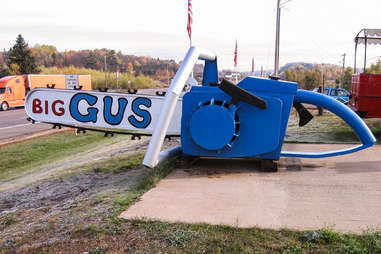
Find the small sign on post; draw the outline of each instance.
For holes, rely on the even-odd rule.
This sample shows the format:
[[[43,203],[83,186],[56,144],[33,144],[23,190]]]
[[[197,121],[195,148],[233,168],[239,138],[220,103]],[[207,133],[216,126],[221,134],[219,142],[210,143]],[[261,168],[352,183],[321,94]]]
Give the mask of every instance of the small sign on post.
[[[78,75],[65,75],[66,83],[66,89],[74,89],[76,87],[78,88],[79,87],[78,80]]]

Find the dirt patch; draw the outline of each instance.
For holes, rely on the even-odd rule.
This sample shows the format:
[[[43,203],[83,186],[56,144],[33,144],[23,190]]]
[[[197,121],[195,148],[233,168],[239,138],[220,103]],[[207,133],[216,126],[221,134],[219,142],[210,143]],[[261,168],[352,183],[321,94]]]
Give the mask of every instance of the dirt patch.
[[[143,167],[138,169],[126,172],[121,172],[117,173],[113,172],[109,173],[82,173],[64,178],[55,179],[51,180],[47,180],[15,190],[0,192],[0,212],[6,212],[15,211],[19,209],[38,208],[47,207],[65,203],[77,199],[82,199],[96,193],[101,193],[107,190],[110,191],[133,188],[140,179],[146,175],[148,169]]]
[[[78,231],[86,231],[90,234],[102,225],[107,224],[106,220],[115,213],[114,206],[115,199],[118,195],[122,195],[135,187],[149,173],[151,169],[141,167],[125,172],[118,172],[98,173],[94,172],[82,173],[58,179],[45,180],[25,187],[0,193],[0,222],[6,222],[8,218],[13,218],[12,225],[0,225],[0,250],[9,250],[27,253],[33,253],[33,249],[58,242],[67,240]]]
[[[120,229],[112,217],[120,212],[119,208],[137,199],[136,188],[141,182],[156,169],[147,168],[140,165],[131,169],[127,166],[105,172],[98,172],[97,166],[87,171],[77,169],[85,162],[81,160],[71,162],[71,168],[78,170],[74,173],[61,175],[56,172],[52,177],[32,183],[25,184],[21,187],[14,188],[0,192],[0,252],[11,253],[15,252],[33,253],[42,246],[49,246],[57,242],[75,241],[77,233],[92,236],[106,231],[112,235],[119,234]],[[111,149],[106,153],[102,153],[102,158],[115,156],[117,158],[143,152],[148,142],[144,142],[120,149]],[[178,139],[173,139],[164,143],[164,149],[179,144]]]
[[[47,167],[35,173],[27,175],[11,181],[3,183],[0,187],[6,187],[20,185],[20,188],[8,188],[4,191],[0,193],[0,213],[5,211],[14,211],[18,209],[43,207],[50,206],[70,200],[78,199],[97,193],[101,193],[107,190],[112,190],[129,189],[142,178],[149,171],[143,166],[138,169],[126,172],[94,172],[81,172],[80,166],[86,163],[121,155],[126,155],[134,153],[144,153],[149,140],[143,139],[144,140],[133,142],[127,146],[122,142],[103,150],[81,155],[76,158],[70,158],[61,163],[52,167]],[[178,139],[173,139],[170,141],[166,141],[164,145],[164,149],[180,144]],[[61,175],[70,173],[72,175],[64,176]],[[39,182],[31,184],[35,179]]]

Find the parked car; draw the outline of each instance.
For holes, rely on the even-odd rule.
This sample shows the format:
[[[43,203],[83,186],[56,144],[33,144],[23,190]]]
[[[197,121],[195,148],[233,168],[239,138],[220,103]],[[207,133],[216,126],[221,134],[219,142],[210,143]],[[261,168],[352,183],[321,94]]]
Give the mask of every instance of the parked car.
[[[350,94],[347,90],[340,88],[325,88],[324,90],[324,94],[330,96],[339,101],[345,104],[347,104],[349,100],[349,96]],[[312,90],[315,92],[318,92],[318,89],[320,88],[316,88]]]

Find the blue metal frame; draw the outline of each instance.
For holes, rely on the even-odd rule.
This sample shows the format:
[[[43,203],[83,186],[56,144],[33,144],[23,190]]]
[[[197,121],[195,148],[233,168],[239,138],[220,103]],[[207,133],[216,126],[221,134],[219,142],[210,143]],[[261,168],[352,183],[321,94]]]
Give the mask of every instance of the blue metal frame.
[[[282,151],[280,156],[289,157],[319,158],[337,156],[351,153],[356,152],[360,150],[365,149],[373,145],[377,141],[373,134],[369,128],[364,122],[356,113],[346,106],[340,102],[328,96],[309,91],[303,90],[297,90],[295,98],[296,102],[312,104],[318,106],[322,107],[328,110],[342,118],[355,132],[363,144],[350,148],[330,151],[322,152],[296,152]]]

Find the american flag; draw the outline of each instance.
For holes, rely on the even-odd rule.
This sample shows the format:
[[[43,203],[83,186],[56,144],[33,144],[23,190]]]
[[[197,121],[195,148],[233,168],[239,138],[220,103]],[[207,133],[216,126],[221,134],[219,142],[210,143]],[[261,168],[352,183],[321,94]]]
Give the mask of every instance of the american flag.
[[[191,35],[192,31],[191,27],[192,23],[192,14],[193,16],[192,9],[192,5],[191,0],[188,0],[188,20],[187,29],[189,37],[191,40]]]
[[[237,39],[235,44],[234,59],[234,67],[237,67]]]

